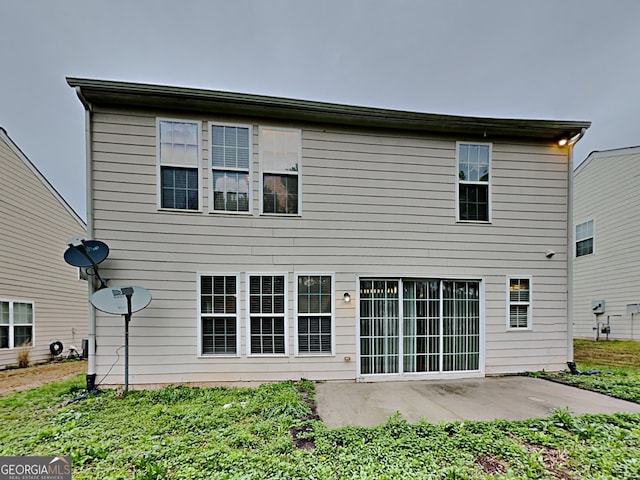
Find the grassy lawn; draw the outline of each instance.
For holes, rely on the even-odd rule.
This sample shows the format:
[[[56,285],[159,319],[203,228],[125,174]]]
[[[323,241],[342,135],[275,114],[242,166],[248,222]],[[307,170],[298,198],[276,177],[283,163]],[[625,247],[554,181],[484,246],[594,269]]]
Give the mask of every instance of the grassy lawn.
[[[71,455],[75,479],[309,479],[494,479],[640,479],[640,414],[572,416],[562,409],[549,418],[512,422],[506,421],[409,424],[398,415],[390,418],[386,424],[373,428],[348,427],[330,430],[314,417],[306,399],[313,398],[314,388],[311,382],[288,382],[248,389],[168,387],[158,391],[132,392],[121,399],[112,390],[74,403],[64,402],[81,394],[85,379],[80,377],[0,397],[0,455]],[[640,382],[634,367],[603,365],[604,358],[612,362],[614,354],[605,354],[595,363],[577,363],[580,369],[602,367],[618,373],[597,376],[617,385],[624,376],[636,389]],[[577,376],[589,380],[596,376]]]
[[[624,341],[608,341],[574,340],[574,358],[580,372],[600,372],[593,375],[572,375],[568,373],[553,374],[549,376],[570,384],[626,400],[640,403],[640,342]]]

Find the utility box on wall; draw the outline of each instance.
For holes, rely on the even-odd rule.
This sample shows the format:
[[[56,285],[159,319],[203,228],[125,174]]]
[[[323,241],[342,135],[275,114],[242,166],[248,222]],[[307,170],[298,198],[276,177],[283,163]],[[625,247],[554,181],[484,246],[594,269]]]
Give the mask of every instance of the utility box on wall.
[[[627,304],[626,308],[626,312],[629,314],[631,314],[640,313],[640,304]]]
[[[605,300],[593,300],[592,303],[592,313],[596,314],[597,315],[605,313]]]

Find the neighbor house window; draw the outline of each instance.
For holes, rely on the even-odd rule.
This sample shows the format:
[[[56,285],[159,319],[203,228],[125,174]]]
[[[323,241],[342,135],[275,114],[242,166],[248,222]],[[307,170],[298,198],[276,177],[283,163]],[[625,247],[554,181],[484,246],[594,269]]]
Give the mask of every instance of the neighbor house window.
[[[34,322],[33,315],[33,304],[28,302],[22,302],[6,300],[0,300],[0,348],[15,348],[33,345],[33,326]]]
[[[211,209],[215,212],[250,212],[250,200],[251,186],[250,173],[251,151],[251,128],[246,126],[210,124],[211,140],[212,194],[212,202]]]
[[[457,161],[458,169],[457,184],[458,190],[457,194],[458,206],[457,216],[459,221],[475,221],[486,222],[490,221],[490,178],[491,144],[476,144],[457,142]]]
[[[531,329],[531,301],[532,281],[531,277],[507,277],[508,289],[507,293],[508,315],[508,329]]]
[[[274,128],[260,128],[261,202],[261,213],[267,214],[300,215],[301,211],[301,131],[297,130]]]
[[[592,254],[594,250],[594,220],[590,220],[576,226],[576,257]]]
[[[200,210],[200,188],[199,184],[200,172],[200,122],[158,119],[157,123],[158,127],[158,137],[157,141],[159,173],[159,208],[182,210]]]
[[[286,330],[286,284],[287,286],[286,275],[280,274],[264,274],[260,275],[249,275],[248,279],[249,291],[248,299],[249,321],[249,348],[251,354],[268,354],[283,355],[287,353]]]
[[[200,274],[199,279],[199,300],[201,343],[201,355],[207,355],[211,354],[218,355],[238,355],[239,327],[238,281],[236,275],[221,275]]]
[[[297,350],[299,354],[332,354],[332,332],[334,299],[333,294],[332,275],[310,275],[302,274],[297,276],[296,290],[297,300]]]

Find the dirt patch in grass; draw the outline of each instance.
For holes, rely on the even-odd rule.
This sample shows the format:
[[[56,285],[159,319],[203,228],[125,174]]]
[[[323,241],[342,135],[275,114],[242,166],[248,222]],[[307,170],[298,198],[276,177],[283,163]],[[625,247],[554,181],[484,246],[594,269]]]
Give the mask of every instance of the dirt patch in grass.
[[[304,423],[298,427],[293,427],[289,430],[295,447],[299,449],[310,450],[315,449],[315,442],[313,439],[313,426],[311,422],[316,421],[320,421],[320,417],[317,413],[316,403],[310,397],[308,391],[301,388],[299,388],[300,395],[311,410],[311,414],[302,419]]]
[[[574,478],[567,466],[567,454],[566,452],[546,447],[523,442],[523,444],[528,451],[533,452],[539,452],[542,457],[544,468],[552,474],[554,478],[565,480],[570,480]]]
[[[493,456],[481,456],[476,459],[476,463],[481,467],[482,471],[486,474],[494,476],[497,475],[503,475],[507,473],[507,465],[502,461]]]
[[[9,369],[0,371],[0,395],[5,395],[17,391],[25,390],[38,387],[51,382],[67,379],[87,371],[87,362],[84,360],[69,361],[43,364],[23,368]]]

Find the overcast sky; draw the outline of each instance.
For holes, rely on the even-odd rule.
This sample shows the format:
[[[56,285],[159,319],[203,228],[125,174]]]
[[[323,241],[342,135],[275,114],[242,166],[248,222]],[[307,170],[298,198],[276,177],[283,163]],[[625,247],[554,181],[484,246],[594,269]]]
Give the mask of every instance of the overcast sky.
[[[640,145],[640,1],[636,0],[265,0],[202,1],[134,0],[0,0],[0,124],[76,211],[85,219],[84,111],[73,90],[66,85],[65,76],[70,76],[204,88],[424,112],[495,117],[589,120],[594,124],[574,150],[577,163],[591,151]]]

